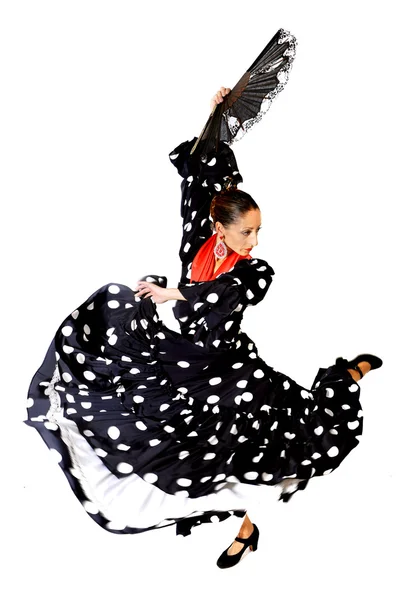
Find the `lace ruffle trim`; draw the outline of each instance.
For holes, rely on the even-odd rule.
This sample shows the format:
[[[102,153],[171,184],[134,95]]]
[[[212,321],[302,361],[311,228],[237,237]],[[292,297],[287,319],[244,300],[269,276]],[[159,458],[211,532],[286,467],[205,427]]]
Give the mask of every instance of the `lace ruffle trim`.
[[[45,390],[45,395],[48,396],[50,403],[50,408],[47,413],[46,418],[48,421],[55,422],[57,421],[59,416],[62,415],[62,409],[60,397],[58,393],[55,388],[55,384],[61,380],[57,364],[56,366],[49,384]]]
[[[277,74],[278,83],[273,90],[270,91],[263,100],[261,105],[260,110],[256,116],[242,123],[235,117],[226,113],[223,116],[232,135],[234,138],[227,142],[229,146],[234,142],[240,140],[255,124],[259,122],[269,109],[273,101],[276,97],[284,88],[289,78],[296,52],[297,41],[295,37],[288,31],[281,29],[278,43],[282,44],[287,42],[289,46],[282,56],[287,56],[288,59],[285,65]],[[260,73],[268,73],[277,66],[278,60],[277,58],[271,62],[258,70],[250,74],[250,80]]]

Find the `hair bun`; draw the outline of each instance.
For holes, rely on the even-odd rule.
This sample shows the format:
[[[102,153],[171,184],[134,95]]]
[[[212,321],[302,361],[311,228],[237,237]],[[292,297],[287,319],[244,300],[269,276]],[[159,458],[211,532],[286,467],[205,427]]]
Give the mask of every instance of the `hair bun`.
[[[236,183],[231,184],[224,187],[221,191],[216,193],[213,197],[210,206],[210,214],[214,224],[219,221],[224,227],[228,227],[230,224],[235,223],[240,216],[250,210],[259,209],[258,205],[250,195],[242,190],[238,189]],[[227,177],[224,182],[231,183],[232,179],[227,182]]]
[[[222,192],[224,192],[230,190],[236,190],[237,188],[237,184],[233,177],[229,176],[226,176],[222,187]]]

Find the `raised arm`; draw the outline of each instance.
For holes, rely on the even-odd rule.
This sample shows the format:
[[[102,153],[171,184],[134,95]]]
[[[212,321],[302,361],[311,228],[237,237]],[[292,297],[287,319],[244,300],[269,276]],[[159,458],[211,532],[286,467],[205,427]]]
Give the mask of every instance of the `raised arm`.
[[[189,282],[191,274],[191,264],[197,252],[204,242],[212,235],[211,222],[209,218],[211,200],[216,193],[222,189],[230,178],[235,185],[241,182],[242,178],[239,172],[234,154],[227,144],[221,143],[218,151],[209,153],[205,160],[201,160],[198,153],[189,154],[197,138],[194,138],[190,141],[184,142],[170,153],[170,160],[177,169],[183,180],[181,184],[181,207],[180,211],[183,221],[183,231],[179,254],[182,264],[182,272],[181,281],[185,283]],[[221,102],[224,96],[230,92],[229,88],[221,88],[211,100],[211,110],[217,104]]]

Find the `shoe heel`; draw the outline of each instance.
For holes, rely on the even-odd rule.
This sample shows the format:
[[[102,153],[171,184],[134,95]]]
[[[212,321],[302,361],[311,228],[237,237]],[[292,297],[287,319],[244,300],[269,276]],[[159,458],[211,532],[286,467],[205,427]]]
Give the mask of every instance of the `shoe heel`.
[[[258,547],[259,535],[259,533],[255,525],[255,529],[253,533],[253,539],[249,547],[250,547],[251,551],[257,551]]]
[[[252,534],[247,538],[242,538],[236,537],[234,540],[244,544],[243,549],[235,555],[227,555],[228,548],[221,554],[217,562],[217,566],[222,569],[226,568],[231,567],[237,564],[250,552],[255,552],[258,547],[259,531],[257,526],[254,524],[254,530]]]

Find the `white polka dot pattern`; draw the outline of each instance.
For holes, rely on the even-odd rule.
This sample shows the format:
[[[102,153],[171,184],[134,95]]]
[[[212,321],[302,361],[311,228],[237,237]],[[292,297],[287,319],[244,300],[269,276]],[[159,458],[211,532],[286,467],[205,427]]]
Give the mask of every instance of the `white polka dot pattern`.
[[[210,236],[209,201],[216,188],[225,182],[219,175],[220,162],[218,158],[212,166],[205,164],[201,178],[194,172],[183,187],[183,240],[180,253],[183,264],[180,288],[185,300],[177,302],[173,310],[181,331],[181,336],[169,330],[159,319],[153,299],[137,300],[128,286],[109,284],[91,296],[62,323],[48,357],[54,369],[57,360],[58,379],[53,388],[47,366],[32,385],[26,402],[30,421],[51,445],[62,468],[73,477],[81,478],[81,468],[71,463],[71,457],[62,441],[60,424],[52,417],[61,406],[63,417],[75,426],[95,456],[117,481],[139,480],[151,492],[149,486],[183,501],[220,492],[229,481],[259,485],[274,485],[284,480],[296,480],[284,493],[293,494],[311,477],[331,473],[357,444],[362,434],[362,414],[359,402],[359,386],[339,369],[321,369],[310,389],[305,389],[293,380],[274,370],[260,358],[256,346],[241,330],[243,313],[247,306],[259,304],[271,285],[273,270],[261,259],[241,260],[227,272],[210,281],[188,282],[187,277],[198,249]],[[110,523],[82,492],[81,485],[72,486],[88,512],[109,530],[126,532],[132,529],[115,517]],[[157,276],[145,276],[147,281],[161,281]],[[182,160],[183,152],[175,151],[176,161]]]

